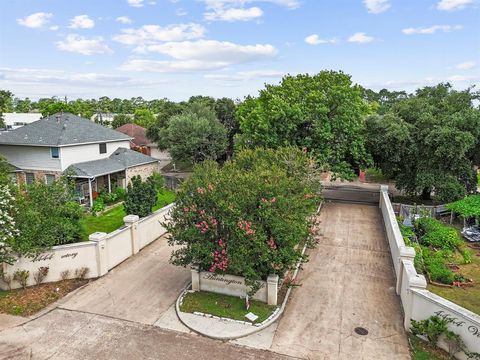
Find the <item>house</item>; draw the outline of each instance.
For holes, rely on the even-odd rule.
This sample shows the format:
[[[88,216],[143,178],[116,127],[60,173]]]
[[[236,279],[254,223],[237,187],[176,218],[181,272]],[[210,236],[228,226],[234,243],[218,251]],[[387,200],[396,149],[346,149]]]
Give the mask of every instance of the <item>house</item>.
[[[127,135],[95,123],[87,119],[79,117],[69,113],[62,113],[45,118],[11,131],[0,133],[0,155],[5,157],[14,170],[12,173],[18,183],[30,183],[35,180],[50,183],[64,173],[75,179],[80,201],[84,201],[91,206],[97,193],[101,191],[110,191],[117,186],[125,188],[133,176],[139,175],[144,179],[158,170],[158,160],[130,149],[131,137]]]
[[[125,134],[133,138],[131,144],[131,148],[137,151],[141,152],[154,158],[160,160],[161,165],[167,165],[171,160],[170,154],[166,151],[162,151],[158,149],[158,145],[153,141],[149,139],[146,135],[146,129],[138,125],[131,123],[118,127],[116,130]]]
[[[42,115],[41,113],[3,113],[3,119],[7,130],[13,130],[41,119]]]

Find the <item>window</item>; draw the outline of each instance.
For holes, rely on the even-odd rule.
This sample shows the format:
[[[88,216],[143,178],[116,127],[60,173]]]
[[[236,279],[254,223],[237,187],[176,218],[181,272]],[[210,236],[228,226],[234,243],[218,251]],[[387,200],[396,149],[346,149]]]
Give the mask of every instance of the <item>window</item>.
[[[27,185],[28,185],[32,184],[35,180],[35,177],[33,173],[25,173],[25,180]]]
[[[46,179],[46,183],[49,185],[53,184],[53,183],[55,180],[55,175],[50,174],[46,174],[45,177]]]
[[[106,143],[100,143],[99,146],[99,150],[100,154],[105,154],[107,151]]]
[[[58,159],[59,157],[59,148],[57,147],[51,147],[50,149],[51,153],[51,157],[55,159]]]

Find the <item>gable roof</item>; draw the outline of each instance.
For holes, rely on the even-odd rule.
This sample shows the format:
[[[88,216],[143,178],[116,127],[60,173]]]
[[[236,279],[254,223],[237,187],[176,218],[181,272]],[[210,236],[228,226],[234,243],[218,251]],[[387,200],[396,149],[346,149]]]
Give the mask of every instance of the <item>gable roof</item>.
[[[108,158],[73,164],[67,168],[66,173],[72,172],[78,177],[94,177],[103,175],[124,170],[128,168],[150,163],[158,162],[158,160],[133,150],[124,148],[119,148]]]
[[[152,143],[152,141],[146,137],[146,129],[136,124],[130,123],[123,125],[116,129],[116,130],[125,134],[128,135],[133,138],[133,143],[138,146],[142,146],[147,145]]]
[[[0,133],[0,144],[11,145],[51,146],[58,147],[69,145],[75,145],[89,143],[109,142],[113,141],[130,140],[130,136],[95,123],[87,119],[79,117],[70,113],[59,113],[26,125],[20,128],[4,133]]]

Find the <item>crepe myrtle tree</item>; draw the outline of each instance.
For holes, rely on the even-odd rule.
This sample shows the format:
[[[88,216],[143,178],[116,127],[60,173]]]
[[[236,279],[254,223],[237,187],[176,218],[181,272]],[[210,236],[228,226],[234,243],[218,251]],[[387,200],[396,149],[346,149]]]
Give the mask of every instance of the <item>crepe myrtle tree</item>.
[[[12,187],[5,184],[0,184],[0,267],[2,263],[13,264],[15,258],[11,252],[11,244],[14,238],[19,235],[19,232],[14,218],[15,206],[15,202]]]
[[[303,258],[299,244],[306,240],[309,244],[313,244],[311,217],[319,203],[321,187],[315,161],[298,148],[282,148],[277,150],[263,149],[245,150],[238,153],[234,160],[227,161],[222,168],[216,162],[208,161],[196,166],[193,175],[183,183],[177,195],[176,205],[171,214],[171,222],[165,225],[170,235],[169,244],[182,246],[171,254],[171,263],[181,266],[195,265],[206,271],[243,276],[249,288],[249,295],[253,295],[259,288],[261,280],[266,279],[269,274],[277,274],[281,276]]]

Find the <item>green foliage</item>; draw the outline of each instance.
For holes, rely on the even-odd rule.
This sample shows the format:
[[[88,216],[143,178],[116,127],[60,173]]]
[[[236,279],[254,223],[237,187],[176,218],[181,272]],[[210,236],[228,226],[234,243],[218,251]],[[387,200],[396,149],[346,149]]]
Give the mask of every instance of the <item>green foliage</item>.
[[[437,344],[439,337],[447,331],[448,331],[447,324],[448,326],[449,321],[443,318],[436,316],[432,316],[424,320],[419,321],[411,320],[411,329],[412,334],[418,336],[418,335],[425,336],[428,340],[430,344],[435,345]]]
[[[58,113],[64,112],[73,113],[75,114],[75,108],[71,105],[67,103],[60,101],[53,101],[53,102],[45,104],[45,106],[39,109],[43,117],[45,117]]]
[[[374,159],[375,164],[389,177],[395,179],[397,188],[404,190],[412,195],[422,194],[424,200],[429,200],[432,192],[443,201],[454,201],[475,190],[476,184],[476,174],[473,167],[480,161],[480,109],[475,107],[474,102],[479,96],[478,92],[474,92],[471,88],[461,91],[453,90],[450,84],[440,84],[433,87],[427,87],[417,90],[416,94],[400,98],[393,103],[383,115],[372,116],[367,120],[368,148]]]
[[[227,147],[225,127],[217,120],[214,111],[200,104],[195,103],[191,105],[180,115],[175,116],[170,119],[168,127],[161,130],[159,138],[161,139],[159,145],[160,148],[167,148],[175,161],[187,161],[195,163],[201,162],[208,159],[215,160],[224,154]]]
[[[149,126],[155,122],[155,117],[151,111],[147,109],[136,109],[134,115],[134,123],[145,128],[149,127]]]
[[[420,237],[420,242],[425,245],[434,247],[438,249],[453,250],[461,244],[462,242],[461,238],[458,232],[455,228],[448,226],[435,219],[428,217],[422,217],[415,221],[415,226]]]
[[[74,199],[73,185],[65,178],[61,178],[50,185],[40,182],[35,182],[19,191],[16,198],[16,204],[17,212],[15,217],[20,235],[15,237],[10,244],[12,251],[24,256],[33,256],[46,250],[53,246],[76,242],[82,240],[83,234],[80,221],[84,214],[79,204]]]
[[[279,85],[266,85],[257,98],[248,97],[243,103],[238,106],[236,114],[243,134],[238,137],[239,147],[252,147],[261,146],[269,148],[276,148],[289,145],[307,148],[318,160],[321,165],[332,170],[335,175],[348,179],[353,178],[355,170],[367,167],[372,163],[366,149],[365,116],[371,112],[371,107],[362,98],[362,88],[352,83],[350,76],[341,72],[323,71],[315,75],[285,76]]]
[[[480,195],[471,195],[455,202],[449,204],[448,203],[446,207],[451,210],[455,213],[465,218],[472,217],[480,217]]]
[[[19,269],[15,271],[13,275],[13,280],[17,281],[22,287],[24,289],[26,288],[28,281],[29,275],[30,277],[30,272],[27,270],[21,270]]]
[[[105,203],[102,197],[98,197],[95,201],[94,199],[93,205],[91,211],[94,215],[95,214],[104,210],[105,208]]]
[[[11,244],[19,233],[15,220],[15,215],[16,211],[13,187],[6,184],[2,184],[0,183],[0,268],[3,263],[12,264],[14,263],[15,259],[11,251]]]
[[[0,90],[0,129],[5,127],[4,121],[3,118],[3,113],[12,111],[12,103],[13,93],[9,91],[5,90]]]
[[[221,168],[214,162],[208,161],[195,167],[194,174],[184,182],[177,196],[176,205],[171,214],[172,221],[166,225],[171,237],[169,244],[181,245],[180,249],[173,251],[171,260],[173,264],[182,266],[197,265],[206,270],[243,276],[250,285],[253,293],[258,280],[267,278],[268,274],[275,273],[282,275],[302,258],[298,244],[306,239],[311,239],[309,217],[315,210],[319,200],[320,183],[314,162],[299,149],[289,148],[276,151],[264,149],[244,150],[236,155],[235,160],[229,161]]]
[[[119,114],[115,115],[111,124],[112,128],[115,129],[116,129],[126,124],[132,123],[133,120],[131,116],[130,115],[122,114]]]
[[[431,280],[445,284],[451,285],[455,279],[455,274],[450,270],[446,264],[446,260],[442,251],[432,252],[429,249],[425,248],[423,252],[423,257],[426,269],[429,275]]]
[[[125,213],[133,215],[137,215],[140,217],[144,217],[152,213],[152,209],[156,202],[156,191],[153,182],[149,181],[142,181],[141,176],[134,176],[131,180],[130,184],[128,184],[127,189],[126,198],[124,203],[125,209]]]
[[[146,180],[151,183],[156,192],[157,193],[161,192],[165,187],[165,180],[161,174],[157,172],[155,172]]]
[[[462,256],[463,258],[464,264],[468,264],[472,263],[472,251],[468,249],[464,249],[462,252]]]

